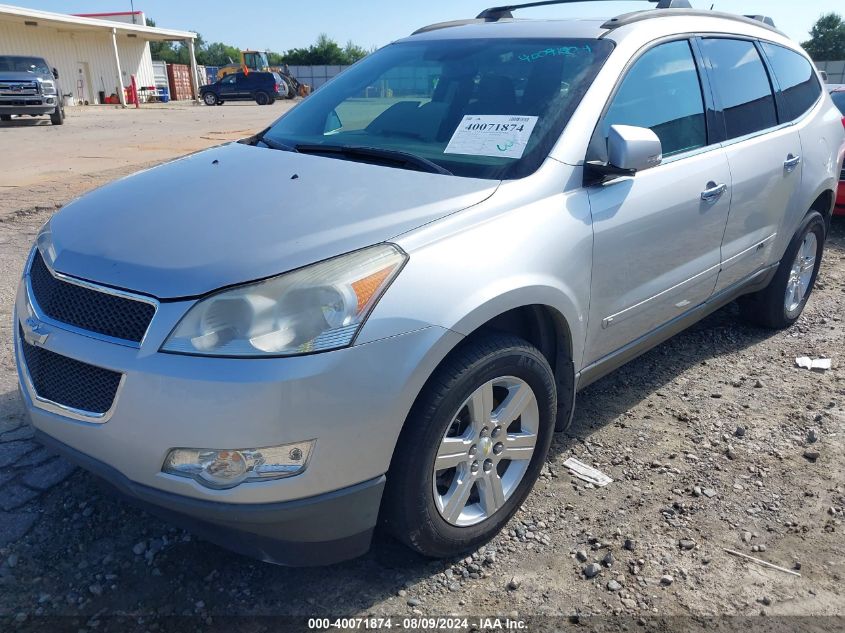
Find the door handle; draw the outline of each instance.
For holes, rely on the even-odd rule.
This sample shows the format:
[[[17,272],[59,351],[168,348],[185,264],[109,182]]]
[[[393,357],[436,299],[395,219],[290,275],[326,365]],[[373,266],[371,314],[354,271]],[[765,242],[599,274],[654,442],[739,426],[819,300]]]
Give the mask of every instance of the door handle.
[[[728,188],[726,184],[717,184],[711,181],[707,185],[707,189],[701,193],[701,199],[706,202],[715,202],[726,192]]]
[[[784,163],[785,170],[789,173],[793,171],[797,168],[801,161],[801,156],[795,156],[790,153]]]

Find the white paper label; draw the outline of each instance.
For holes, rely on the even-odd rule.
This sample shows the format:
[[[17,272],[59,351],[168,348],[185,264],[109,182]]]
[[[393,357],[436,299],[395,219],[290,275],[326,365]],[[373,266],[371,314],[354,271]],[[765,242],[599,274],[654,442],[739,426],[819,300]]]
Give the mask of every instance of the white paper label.
[[[538,120],[537,116],[485,115],[465,115],[443,153],[456,154],[501,157],[518,159],[522,157],[532,132]]]

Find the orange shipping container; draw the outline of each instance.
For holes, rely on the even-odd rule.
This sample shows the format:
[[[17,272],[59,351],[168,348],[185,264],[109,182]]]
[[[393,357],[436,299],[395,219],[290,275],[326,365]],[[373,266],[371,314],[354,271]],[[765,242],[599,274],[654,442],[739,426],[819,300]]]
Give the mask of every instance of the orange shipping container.
[[[167,64],[167,70],[168,80],[170,91],[170,98],[173,100],[189,100],[193,98],[193,87],[190,78],[190,67],[183,64]]]

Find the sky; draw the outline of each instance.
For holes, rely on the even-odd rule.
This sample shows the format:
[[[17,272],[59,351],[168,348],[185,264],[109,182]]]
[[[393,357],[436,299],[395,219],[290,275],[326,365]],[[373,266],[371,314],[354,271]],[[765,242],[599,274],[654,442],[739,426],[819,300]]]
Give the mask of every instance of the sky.
[[[435,22],[474,17],[486,6],[525,0],[361,0],[251,0],[247,2],[228,0],[134,0],[134,7],[156,21],[157,26],[199,32],[207,42],[221,41],[241,48],[281,51],[311,45],[320,33],[325,33],[342,44],[351,41],[366,48],[381,46],[410,33],[421,26]],[[772,17],[779,28],[796,41],[806,41],[810,27],[822,13],[837,11],[845,15],[843,0],[691,0],[693,7],[707,9],[715,3],[715,9],[744,14],[764,14]],[[653,6],[643,1],[614,1],[579,3],[567,6],[526,9],[519,14],[526,17],[606,17]],[[130,11],[131,0],[0,0],[7,3],[42,10],[66,13]]]

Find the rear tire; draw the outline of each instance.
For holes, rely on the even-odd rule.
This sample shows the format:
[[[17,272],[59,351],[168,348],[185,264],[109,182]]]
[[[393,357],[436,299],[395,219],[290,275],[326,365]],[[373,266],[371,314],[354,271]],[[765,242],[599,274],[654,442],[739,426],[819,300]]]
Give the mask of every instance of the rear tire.
[[[12,115],[4,114],[2,115],[0,115],[0,121],[7,122],[11,121]]]
[[[256,103],[261,106],[270,104],[270,98],[268,94],[262,91],[256,93],[255,98]]]
[[[50,114],[50,120],[52,125],[63,125],[64,121],[64,113],[63,108],[57,106],[54,113]]]
[[[504,334],[484,334],[465,342],[442,363],[420,393],[405,424],[396,447],[388,477],[381,517],[388,530],[411,548],[428,557],[451,557],[475,548],[494,537],[511,518],[532,489],[544,463],[552,438],[557,404],[555,378],[548,362],[536,348],[522,339]]]
[[[812,292],[818,273],[822,258],[826,233],[826,224],[821,214],[816,211],[810,211],[790,242],[774,277],[767,287],[756,293],[740,298],[739,303],[742,315],[753,324],[772,329],[782,329],[793,325],[799,318]]]
[[[219,105],[220,102],[216,94],[212,92],[206,92],[203,96],[203,102],[208,106],[212,106]]]

